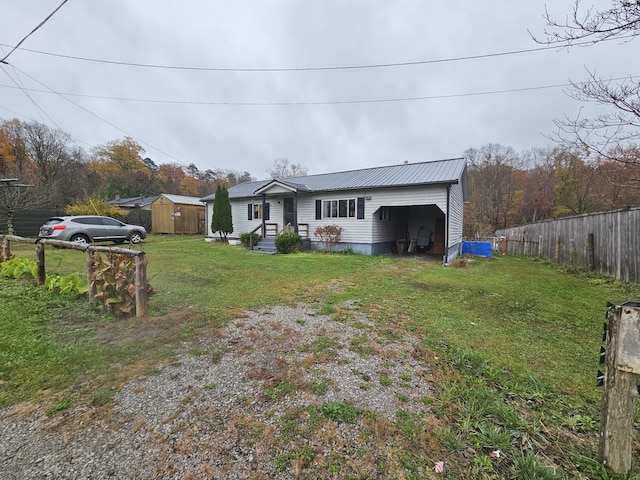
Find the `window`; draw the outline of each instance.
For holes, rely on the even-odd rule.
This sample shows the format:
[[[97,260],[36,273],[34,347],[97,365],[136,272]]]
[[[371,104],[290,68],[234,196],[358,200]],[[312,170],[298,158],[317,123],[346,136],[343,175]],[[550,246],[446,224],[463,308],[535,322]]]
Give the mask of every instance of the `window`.
[[[248,220],[257,219],[263,219],[263,207],[262,203],[248,203]],[[264,220],[269,220],[270,210],[270,205],[268,202],[265,204],[264,215]]]
[[[316,201],[316,219],[320,219],[320,213],[322,213],[322,218],[353,218],[364,219],[364,197],[335,200]]]

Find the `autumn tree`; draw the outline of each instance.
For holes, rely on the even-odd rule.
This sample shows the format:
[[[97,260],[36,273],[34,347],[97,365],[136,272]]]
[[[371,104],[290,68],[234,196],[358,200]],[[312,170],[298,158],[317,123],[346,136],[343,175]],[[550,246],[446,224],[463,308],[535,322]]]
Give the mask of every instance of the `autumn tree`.
[[[274,179],[281,178],[290,178],[304,176],[308,175],[308,169],[300,164],[291,164],[287,158],[278,158],[274,160],[272,168],[267,169],[267,173]]]
[[[634,144],[640,139],[640,80],[632,76],[624,80],[616,81],[597,75],[595,71],[590,71],[588,80],[584,82],[573,82],[569,94],[578,101],[611,106],[611,112],[601,114],[591,118],[578,117],[574,119],[566,116],[555,121],[558,127],[557,140],[566,145],[577,144],[587,148],[601,158],[626,163],[634,168],[630,180],[634,183],[640,182],[640,159],[620,156],[621,149]],[[595,44],[606,40],[621,39],[632,42],[640,33],[640,1],[613,0],[609,9],[597,10],[590,3],[586,4],[581,0],[576,0],[571,14],[563,20],[557,20],[546,10],[544,17],[548,26],[545,32],[546,38],[534,39],[540,43],[568,47],[577,43],[584,44]]]
[[[521,193],[517,187],[516,171],[521,164],[521,159],[512,148],[497,144],[486,144],[479,149],[471,148],[464,152],[469,165],[469,188],[474,211],[467,212],[475,219],[479,226],[489,227],[491,231],[499,228],[503,228],[510,224],[512,216],[516,213],[516,205],[521,197]]]
[[[601,198],[594,194],[594,185],[596,178],[597,170],[595,165],[584,160],[578,152],[565,149],[557,149],[555,153],[556,187],[555,186],[556,202],[554,217],[587,213],[598,211],[602,206],[603,202]]]
[[[103,181],[103,186],[100,190],[101,194],[107,198],[124,197],[132,197],[147,194],[152,184],[151,173],[143,158],[145,152],[142,146],[129,136],[123,139],[111,141],[104,145],[100,145],[94,148],[91,170],[97,174]]]
[[[231,206],[227,187],[220,183],[217,186],[214,198],[213,207],[211,228],[212,232],[216,232],[219,234],[221,241],[227,242],[227,235],[233,231],[232,216]]]

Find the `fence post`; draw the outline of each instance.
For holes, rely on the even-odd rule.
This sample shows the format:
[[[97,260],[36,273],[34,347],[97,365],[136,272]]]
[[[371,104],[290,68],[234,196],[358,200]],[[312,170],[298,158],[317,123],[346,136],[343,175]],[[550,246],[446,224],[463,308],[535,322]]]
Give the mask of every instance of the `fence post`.
[[[88,285],[88,289],[89,301],[94,308],[96,304],[95,296],[97,292],[96,289],[96,285],[93,276],[94,253],[90,247],[85,250],[86,257],[87,273]]]
[[[136,304],[136,317],[143,317],[147,311],[147,299],[148,295],[147,288],[147,277],[146,273],[147,259],[144,253],[135,257],[136,272],[135,275],[135,286],[136,294],[135,292]]]
[[[37,285],[44,285],[46,277],[45,264],[45,246],[42,242],[37,242],[36,245],[37,267]]]
[[[542,257],[543,253],[543,235],[539,235],[538,250],[538,257]]]
[[[587,263],[588,271],[591,272],[594,270],[595,261],[594,250],[594,234],[589,232],[587,239]]]
[[[561,238],[562,237],[558,236],[556,241],[555,254],[555,261],[558,263],[560,263],[560,259],[561,243]]]
[[[602,417],[601,421],[599,453],[601,461],[617,475],[626,478],[631,467],[634,412],[634,398],[637,390],[635,372],[640,371],[640,331],[638,322],[640,318],[640,305],[630,302],[620,306],[609,305],[607,312],[605,355],[605,367]]]
[[[11,259],[10,244],[9,240],[7,237],[3,237],[2,246],[2,262],[7,261]]]

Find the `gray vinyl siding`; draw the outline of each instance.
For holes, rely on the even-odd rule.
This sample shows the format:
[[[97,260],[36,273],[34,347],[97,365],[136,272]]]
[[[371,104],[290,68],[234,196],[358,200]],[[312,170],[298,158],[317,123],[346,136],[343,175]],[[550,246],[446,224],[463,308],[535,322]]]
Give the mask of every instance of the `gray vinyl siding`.
[[[359,219],[355,217],[339,217],[323,218],[320,220],[316,220],[315,215],[315,206],[316,200],[324,201],[329,200],[356,199],[359,197],[365,197],[365,193],[361,191],[337,192],[300,197],[298,203],[298,223],[304,223],[309,224],[309,236],[312,241],[317,240],[314,234],[314,232],[318,226],[335,225],[343,228],[343,232],[341,236],[342,242],[349,243],[371,243],[371,211],[367,201],[365,199],[365,219]]]
[[[387,190],[381,190],[371,193],[371,200],[367,202],[367,207],[370,211],[372,216],[380,207],[392,207],[415,206],[435,205],[446,213],[446,202],[447,198],[446,187],[440,186],[434,187],[421,187]],[[398,237],[399,220],[392,215],[390,220],[381,220],[376,216],[373,217],[373,228],[372,243],[376,243],[392,241]],[[433,231],[434,227],[428,228]],[[416,232],[409,232],[412,234],[418,233]]]
[[[464,206],[462,186],[459,183],[451,185],[450,192],[449,221],[449,233],[448,246],[450,247],[462,242],[463,236],[463,216]]]

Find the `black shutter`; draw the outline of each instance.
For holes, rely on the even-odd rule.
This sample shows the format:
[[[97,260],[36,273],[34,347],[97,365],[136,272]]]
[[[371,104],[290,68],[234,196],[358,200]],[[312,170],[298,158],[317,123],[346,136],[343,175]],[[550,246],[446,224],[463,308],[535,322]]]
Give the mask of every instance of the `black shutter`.
[[[263,214],[264,220],[270,220],[270,203],[265,203],[264,206],[264,210]]]
[[[316,200],[315,203],[315,219],[317,220],[321,220],[322,218],[322,200]]]
[[[365,217],[365,198],[363,197],[358,197],[357,200],[357,219],[364,219]]]
[[[254,204],[250,203],[248,205],[248,220],[252,220],[253,210],[253,205]]]

